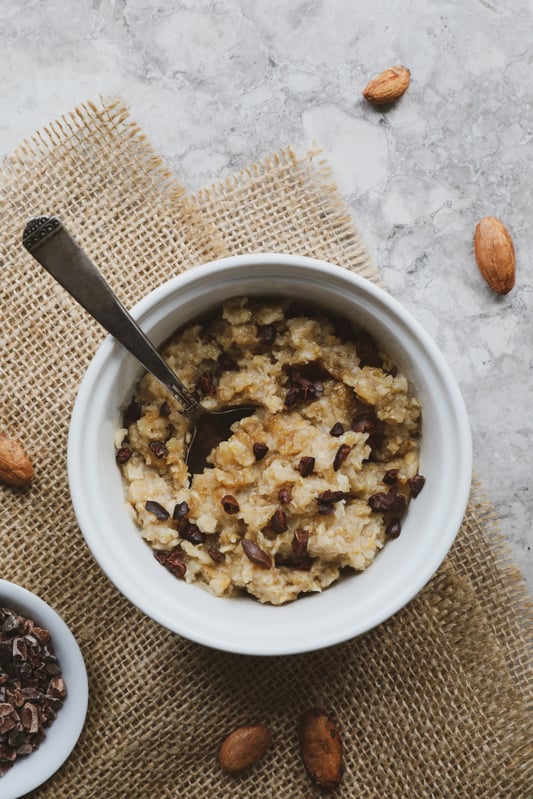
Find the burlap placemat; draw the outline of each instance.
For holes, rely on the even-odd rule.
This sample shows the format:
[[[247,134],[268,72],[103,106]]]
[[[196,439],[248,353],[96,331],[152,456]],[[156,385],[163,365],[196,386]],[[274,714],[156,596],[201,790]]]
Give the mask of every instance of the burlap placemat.
[[[346,774],[338,796],[364,798],[447,797],[533,797],[530,636],[531,610],[521,580],[498,533],[496,514],[478,486],[474,486],[466,518],[451,553],[433,580],[404,610],[375,630],[352,642],[311,654],[279,658],[253,658],[212,651],[175,636],[144,617],[119,594],[92,559],[77,526],[70,503],[66,471],[66,446],[69,418],[80,380],[104,333],[20,247],[22,224],[33,215],[52,211],[63,218],[128,306],[183,268],[230,253],[270,250],[300,253],[333,261],[378,282],[378,277],[325,166],[316,154],[297,158],[290,148],[195,196],[189,198],[161,162],[120,103],[86,104],[25,142],[2,167],[0,195],[3,225],[0,237],[0,427],[26,442],[38,477],[28,493],[0,487],[0,575],[36,592],[63,615],[82,647],[90,678],[90,704],[86,725],[76,749],[59,772],[31,796],[41,799],[111,799],[115,797],[311,797],[319,793],[310,783],[299,760],[296,738],[297,716],[311,704],[324,704],[339,721],[346,747]],[[223,775],[214,761],[218,745],[229,728],[254,720],[270,725],[275,743],[262,764],[240,780]]]

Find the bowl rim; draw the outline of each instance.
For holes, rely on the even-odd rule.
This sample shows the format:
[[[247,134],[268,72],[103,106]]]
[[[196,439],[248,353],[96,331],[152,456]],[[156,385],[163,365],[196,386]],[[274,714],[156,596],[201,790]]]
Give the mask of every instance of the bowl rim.
[[[46,730],[46,737],[37,749],[14,766],[0,779],[0,794],[3,799],[16,799],[37,788],[54,774],[66,761],[76,745],[84,726],[88,707],[88,680],[86,668],[80,648],[72,632],[66,623],[53,608],[36,594],[16,583],[0,578],[0,605],[11,608],[27,618],[37,621],[50,632],[54,650],[58,656],[67,687],[67,697],[55,720]]]
[[[266,263],[279,266],[300,267],[322,274],[327,273],[340,275],[357,290],[369,295],[395,317],[413,334],[427,353],[442,380],[457,427],[457,437],[460,447],[457,469],[457,494],[447,522],[447,535],[437,542],[431,557],[417,576],[417,580],[408,586],[381,610],[355,629],[346,629],[343,635],[335,634],[324,637],[319,641],[295,639],[276,645],[245,642],[228,644],[223,637],[188,628],[179,619],[171,618],[163,610],[145,602],[142,592],[134,592],[118,566],[107,557],[105,550],[89,531],[86,517],[87,505],[83,487],[76,472],[84,418],[89,406],[93,384],[108,361],[120,352],[120,357],[126,357],[126,352],[111,336],[107,336],[92,359],[81,383],[72,413],[68,441],[68,472],[72,501],[81,531],[89,548],[99,565],[114,585],[140,610],[166,628],[193,641],[219,650],[252,655],[286,655],[321,649],[353,638],[377,626],[400,610],[426,585],[442,563],[456,536],[464,516],[470,492],[472,473],[472,442],[469,422],[463,398],[454,375],[443,355],[430,336],[412,314],[397,300],[384,289],[346,268],[318,259],[305,256],[266,252],[247,255],[230,256],[195,266],[171,278],[151,291],[136,303],[131,310],[132,317],[141,322],[168,296],[177,290],[182,291],[196,281],[208,278],[221,269],[232,270],[244,267],[256,267]]]

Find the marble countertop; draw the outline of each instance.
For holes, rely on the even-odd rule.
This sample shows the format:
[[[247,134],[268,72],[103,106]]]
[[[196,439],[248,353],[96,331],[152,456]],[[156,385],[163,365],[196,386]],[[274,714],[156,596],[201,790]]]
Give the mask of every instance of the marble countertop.
[[[532,512],[533,282],[529,256],[532,251],[533,113],[531,45],[533,29],[530,0],[447,0],[437,3],[412,0],[399,4],[386,0],[91,0],[20,0],[16,3],[0,2],[0,46],[3,82],[0,100],[0,155],[8,154],[24,138],[84,100],[119,96],[181,181],[191,192],[290,143],[300,152],[320,146],[357,225],[392,294],[417,316],[444,352],[462,388],[472,424],[475,470],[499,512],[502,530],[533,594],[533,525]],[[487,214],[501,218],[513,235],[517,257],[517,286],[505,298],[493,294],[480,277],[473,255],[473,233],[478,220]],[[397,62],[408,66],[413,74],[409,91],[392,109],[375,111],[360,95],[370,76]]]

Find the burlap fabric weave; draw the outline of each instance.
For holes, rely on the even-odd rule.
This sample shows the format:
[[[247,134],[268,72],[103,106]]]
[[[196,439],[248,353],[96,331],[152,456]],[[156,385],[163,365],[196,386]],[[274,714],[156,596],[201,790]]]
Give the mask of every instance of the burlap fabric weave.
[[[525,798],[533,796],[530,639],[531,613],[523,586],[498,535],[498,523],[491,505],[475,485],[462,529],[446,562],[424,590],[402,611],[375,630],[354,641],[317,653],[279,658],[253,658],[212,651],[175,636],[142,615],[118,593],[93,560],[77,526],[70,502],[66,471],[66,447],[69,418],[82,375],[105,334],[20,247],[21,230],[28,217],[49,212],[60,216],[100,267],[127,306],[178,271],[226,254],[259,251],[293,252],[328,259],[378,282],[378,276],[318,155],[297,158],[290,148],[207,190],[189,198],[161,162],[120,103],[87,104],[34,136],[5,161],[1,175],[2,229],[0,233],[0,427],[25,441],[38,476],[30,492],[0,488],[0,575],[38,593],[66,619],[82,648],[90,678],[90,703],[86,725],[76,749],[60,771],[31,796],[41,799],[82,799],[208,797],[311,797],[319,794],[305,774],[296,749],[297,716],[311,704],[325,705],[340,724],[345,744],[347,769],[338,796],[362,799],[424,797]],[[269,724],[275,742],[266,759],[247,776],[236,779],[220,773],[214,756],[227,730],[253,720]]]

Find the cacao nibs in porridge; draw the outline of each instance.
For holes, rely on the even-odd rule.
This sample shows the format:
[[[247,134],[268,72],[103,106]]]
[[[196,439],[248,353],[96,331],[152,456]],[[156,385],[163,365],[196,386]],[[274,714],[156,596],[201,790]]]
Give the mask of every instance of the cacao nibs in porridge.
[[[0,777],[4,776],[19,757],[30,754],[37,748],[45,737],[45,729],[52,724],[65,699],[67,691],[49,632],[8,607],[0,607]]]
[[[353,328],[346,320],[335,320],[283,300],[251,300],[240,298],[227,301],[217,316],[179,331],[162,350],[163,356],[209,410],[240,404],[256,406],[258,411],[234,424],[232,436],[212,450],[207,468],[190,481],[185,459],[190,432],[187,420],[156,379],[145,374],[124,414],[123,426],[116,434],[116,457],[124,477],[128,499],[141,532],[160,562],[178,578],[199,584],[218,596],[230,596],[244,591],[265,603],[280,604],[296,599],[303,592],[321,591],[339,578],[344,569],[365,570],[388,539],[400,536],[402,515],[425,484],[419,472],[420,407],[403,376],[369,334]]]

